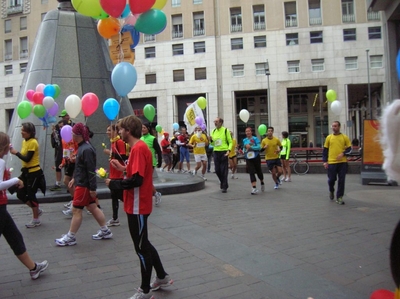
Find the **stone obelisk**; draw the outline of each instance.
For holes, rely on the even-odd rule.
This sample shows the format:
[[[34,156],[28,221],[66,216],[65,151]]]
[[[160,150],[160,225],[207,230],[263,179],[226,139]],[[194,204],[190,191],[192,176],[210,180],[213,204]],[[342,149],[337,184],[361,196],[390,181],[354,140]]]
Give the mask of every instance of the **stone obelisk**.
[[[97,152],[97,166],[108,168],[108,158],[103,152],[102,143],[109,143],[105,131],[110,122],[103,113],[103,103],[107,98],[116,98],[121,104],[119,118],[134,113],[127,97],[122,99],[117,96],[111,82],[111,74],[113,67],[109,54],[107,42],[98,34],[95,20],[77,13],[73,8],[70,1],[59,0],[58,10],[48,11],[38,31],[18,97],[17,104],[25,99],[26,90],[33,89],[40,83],[49,84],[59,84],[61,91],[60,95],[55,99],[60,108],[59,113],[64,107],[64,101],[71,93],[82,97],[85,93],[92,92],[98,96],[100,103],[96,112],[85,120],[82,112],[72,121],[77,122],[85,122],[95,134],[91,141]],[[45,130],[40,120],[32,114],[27,119],[20,119],[15,110],[10,126],[9,133],[13,147],[17,149],[21,148],[22,138],[20,132],[22,122],[33,122],[36,127],[36,137],[39,141],[41,166],[45,173],[47,185],[54,185],[55,181],[54,158],[54,150],[51,146],[50,136],[52,132],[51,125]],[[22,162],[14,156],[7,156],[7,166],[15,169],[14,176],[19,174]]]

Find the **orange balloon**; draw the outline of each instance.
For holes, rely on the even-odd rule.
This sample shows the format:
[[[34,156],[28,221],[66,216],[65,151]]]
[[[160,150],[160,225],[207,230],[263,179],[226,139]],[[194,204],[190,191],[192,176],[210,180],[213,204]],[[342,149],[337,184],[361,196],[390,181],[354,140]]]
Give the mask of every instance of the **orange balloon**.
[[[100,35],[105,38],[108,39],[117,34],[120,32],[120,25],[119,21],[115,18],[111,17],[108,17],[108,18],[100,20],[97,25],[97,29]]]

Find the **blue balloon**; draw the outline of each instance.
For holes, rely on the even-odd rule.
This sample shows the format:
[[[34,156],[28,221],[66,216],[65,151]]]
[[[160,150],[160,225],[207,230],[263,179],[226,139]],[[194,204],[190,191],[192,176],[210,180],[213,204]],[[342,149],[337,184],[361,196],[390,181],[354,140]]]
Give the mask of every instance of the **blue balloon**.
[[[398,80],[400,81],[400,50],[399,50],[396,61],[397,72],[398,76]]]
[[[103,110],[107,118],[111,121],[112,121],[116,118],[119,113],[120,106],[117,100],[113,98],[110,98],[106,100],[103,105]]]
[[[56,89],[52,84],[48,84],[44,87],[43,92],[44,96],[54,97],[54,96],[56,93]]]
[[[129,4],[126,4],[126,6],[120,17],[120,18],[124,18],[128,17],[128,16],[130,12],[130,8]]]
[[[137,73],[135,67],[131,64],[127,62],[121,62],[116,65],[113,70],[111,76],[112,85],[116,91],[120,96],[124,97],[135,87],[137,80]]]
[[[133,42],[134,43],[130,45],[130,48],[133,50],[139,42],[140,40],[140,32],[135,29],[133,25],[124,25],[122,29],[121,30],[122,33],[126,32],[130,32]]]
[[[173,130],[176,131],[179,129],[179,124],[178,123],[174,123],[173,126]]]

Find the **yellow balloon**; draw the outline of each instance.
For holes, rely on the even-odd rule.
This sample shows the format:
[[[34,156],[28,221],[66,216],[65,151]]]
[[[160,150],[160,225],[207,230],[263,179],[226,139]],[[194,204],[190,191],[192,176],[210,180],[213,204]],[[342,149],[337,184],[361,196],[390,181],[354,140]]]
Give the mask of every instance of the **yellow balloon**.
[[[205,109],[207,104],[207,102],[205,98],[203,97],[199,97],[196,102],[197,102],[197,104],[201,109]]]
[[[162,8],[166,5],[167,1],[168,0],[156,0],[153,6],[152,5],[152,9],[157,9],[162,10]]]
[[[100,4],[100,0],[72,0],[71,2],[76,11],[83,15],[91,17],[99,17],[103,14],[103,10]]]

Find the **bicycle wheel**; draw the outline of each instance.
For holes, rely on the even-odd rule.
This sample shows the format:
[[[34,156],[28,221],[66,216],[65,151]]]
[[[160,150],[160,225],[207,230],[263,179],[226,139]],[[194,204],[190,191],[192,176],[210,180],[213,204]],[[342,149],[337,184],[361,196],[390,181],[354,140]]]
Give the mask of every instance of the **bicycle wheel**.
[[[294,164],[293,168],[294,172],[299,175],[303,175],[307,173],[308,173],[309,169],[309,165],[306,161],[300,160],[299,160]]]

